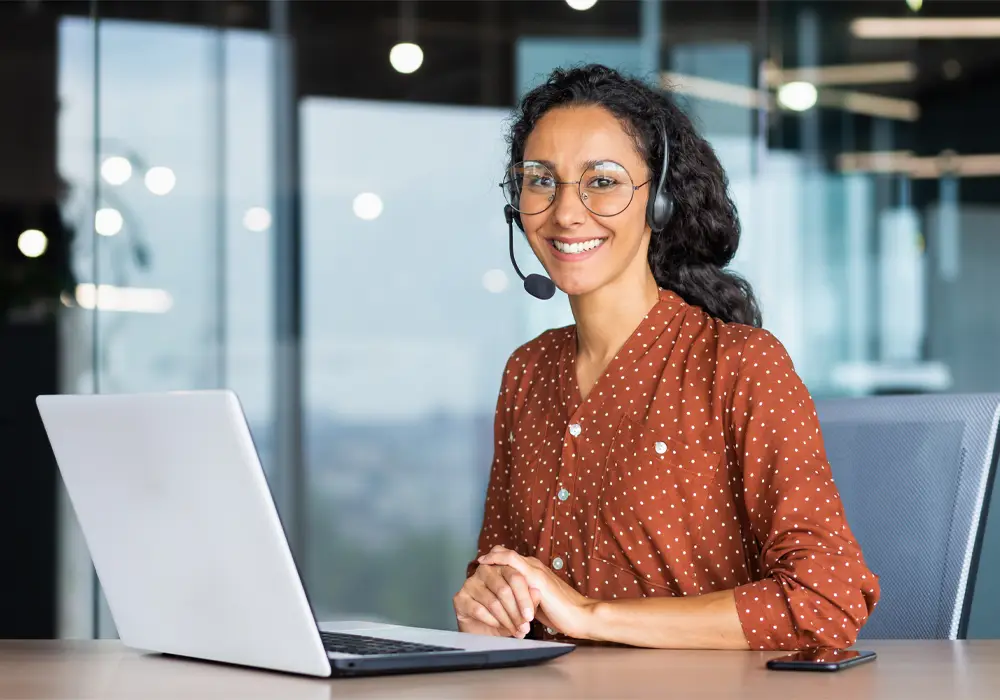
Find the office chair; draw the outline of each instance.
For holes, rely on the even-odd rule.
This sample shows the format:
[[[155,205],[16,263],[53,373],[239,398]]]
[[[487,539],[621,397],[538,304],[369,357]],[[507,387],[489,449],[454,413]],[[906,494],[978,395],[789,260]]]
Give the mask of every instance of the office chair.
[[[970,619],[981,628],[974,636],[999,635],[995,584],[985,584],[985,579],[1000,580],[1000,505],[994,511],[992,527],[987,531],[988,509],[997,463],[1000,423],[1000,394],[967,394],[963,395],[911,395],[819,400],[816,405],[827,453],[849,523],[859,541],[869,567],[880,577],[881,599],[858,637],[862,639],[964,639],[969,635]],[[972,604],[977,583],[980,594]],[[984,549],[984,538],[992,541]]]

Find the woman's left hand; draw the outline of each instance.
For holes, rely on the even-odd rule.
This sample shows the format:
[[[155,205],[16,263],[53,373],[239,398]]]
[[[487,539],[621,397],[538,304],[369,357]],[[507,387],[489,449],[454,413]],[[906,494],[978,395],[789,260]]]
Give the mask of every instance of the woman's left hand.
[[[477,560],[483,565],[505,565],[514,568],[526,578],[529,588],[537,589],[540,593],[540,601],[537,612],[537,618],[542,624],[555,629],[567,636],[578,639],[587,639],[591,621],[591,614],[596,601],[585,597],[560,578],[548,567],[534,557],[524,557],[513,551],[497,545],[488,553]]]

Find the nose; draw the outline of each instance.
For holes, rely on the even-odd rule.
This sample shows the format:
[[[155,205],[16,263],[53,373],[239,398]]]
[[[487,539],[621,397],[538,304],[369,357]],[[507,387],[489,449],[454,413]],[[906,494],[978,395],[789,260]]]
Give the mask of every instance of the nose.
[[[580,198],[579,191],[577,183],[564,183],[557,188],[555,200],[552,205],[554,221],[562,228],[571,228],[584,222],[587,216],[587,210]]]

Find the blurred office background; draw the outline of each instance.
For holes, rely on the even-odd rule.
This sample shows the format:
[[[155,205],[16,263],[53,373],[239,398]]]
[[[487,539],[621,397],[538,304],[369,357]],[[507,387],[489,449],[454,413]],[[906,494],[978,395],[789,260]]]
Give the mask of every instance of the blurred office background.
[[[125,1],[9,0],[0,4],[0,533],[0,637],[109,637],[115,633],[35,410],[38,392],[124,392],[231,387],[242,401],[310,595],[321,618],[359,616],[451,628],[451,602],[475,545],[491,454],[492,413],[503,363],[512,349],[546,328],[571,322],[565,296],[543,303],[525,294],[509,265],[502,205],[505,119],[520,94],[556,65],[601,61],[676,89],[727,167],[745,231],[735,268],[753,281],[762,301],[765,323],[786,344],[814,397],[923,392],[1000,391],[1000,315],[996,303],[1000,242],[1000,2],[945,0],[794,1],[790,0],[310,0]],[[528,247],[517,242],[522,266],[535,271]]]

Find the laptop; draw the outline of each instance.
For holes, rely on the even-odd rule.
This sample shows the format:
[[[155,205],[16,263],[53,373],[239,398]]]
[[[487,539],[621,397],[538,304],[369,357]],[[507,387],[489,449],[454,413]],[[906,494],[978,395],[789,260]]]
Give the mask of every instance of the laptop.
[[[295,564],[238,397],[229,390],[203,391],[98,395],[42,395],[36,402],[68,494],[83,533],[121,641],[129,647],[154,653],[320,677],[375,675],[406,672],[491,668],[540,663],[573,651],[573,644],[499,637],[361,621],[318,623]]]

